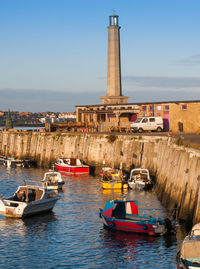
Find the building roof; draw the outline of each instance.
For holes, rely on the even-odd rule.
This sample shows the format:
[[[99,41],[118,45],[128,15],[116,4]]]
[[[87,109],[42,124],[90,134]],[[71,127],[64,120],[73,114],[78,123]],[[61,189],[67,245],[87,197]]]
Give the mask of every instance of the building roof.
[[[163,104],[176,103],[174,104],[183,103],[200,103],[200,100],[183,100],[179,101],[167,101],[151,102],[138,102],[134,103],[118,104],[105,104],[89,105],[78,105],[74,107],[94,107],[111,106],[120,106],[135,105],[139,105],[156,104]]]

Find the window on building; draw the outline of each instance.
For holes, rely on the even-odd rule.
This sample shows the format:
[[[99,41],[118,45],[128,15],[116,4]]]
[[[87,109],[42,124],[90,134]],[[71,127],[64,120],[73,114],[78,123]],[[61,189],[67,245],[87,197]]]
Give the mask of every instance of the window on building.
[[[169,105],[165,105],[164,108],[164,110],[169,110]]]
[[[183,110],[187,110],[187,104],[181,104],[181,109]]]
[[[161,106],[157,106],[157,111],[159,111],[163,108]]]
[[[153,111],[153,106],[151,104],[149,107],[149,111]]]
[[[147,110],[147,107],[146,106],[142,106],[142,110],[145,111]]]

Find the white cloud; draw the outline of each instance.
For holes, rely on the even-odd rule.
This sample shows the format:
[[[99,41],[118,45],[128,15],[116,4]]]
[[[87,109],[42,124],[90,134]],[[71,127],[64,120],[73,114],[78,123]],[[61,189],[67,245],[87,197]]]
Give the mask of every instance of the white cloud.
[[[176,64],[178,64],[188,66],[200,65],[200,54],[195,54],[197,55],[193,55],[185,58],[176,62]]]

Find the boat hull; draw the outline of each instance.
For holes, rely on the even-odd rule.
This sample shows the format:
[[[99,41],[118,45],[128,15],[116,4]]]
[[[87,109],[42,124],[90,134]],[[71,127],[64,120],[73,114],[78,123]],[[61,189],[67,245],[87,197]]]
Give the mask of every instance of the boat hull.
[[[49,190],[62,190],[65,183],[65,182],[61,183],[47,185],[44,185],[45,188]]]
[[[148,235],[153,236],[157,234],[161,234],[164,233],[164,226],[160,227],[159,226],[155,227],[155,225],[143,223],[142,221],[138,222],[137,222],[122,220],[114,218],[110,218],[103,216],[102,215],[104,227],[115,230],[126,232],[137,233],[144,234]]]
[[[105,189],[122,189],[123,186],[121,182],[109,182],[111,183],[107,182],[102,182],[102,188]]]
[[[129,182],[128,184],[130,189],[144,189],[145,187],[145,183],[140,182],[142,183],[137,183]]]
[[[37,214],[40,214],[52,210],[55,204],[59,198],[55,197],[56,198],[51,198],[47,200],[42,201],[42,200],[32,202],[28,203],[22,202],[15,202],[11,201],[10,204],[11,205],[5,205],[2,200],[1,202],[0,209],[0,214],[5,216],[7,217],[22,218]]]
[[[180,252],[179,250],[176,256],[176,268],[179,269],[191,269],[200,268],[200,258],[197,259],[198,262],[192,262],[188,260],[185,260],[180,257]]]
[[[89,174],[89,166],[65,166],[57,165],[56,163],[56,167],[58,170],[59,171],[63,173],[75,175],[82,174]]]
[[[142,216],[138,215],[138,206],[137,201],[131,200],[113,200],[111,201],[107,201],[105,205],[104,209],[100,209],[100,218],[102,218],[103,223],[104,227],[114,230],[126,232],[146,234],[151,236],[163,234],[167,232],[166,228],[166,224],[164,219]]]
[[[9,159],[5,159],[3,164],[8,167],[24,167],[24,161],[23,160]]]

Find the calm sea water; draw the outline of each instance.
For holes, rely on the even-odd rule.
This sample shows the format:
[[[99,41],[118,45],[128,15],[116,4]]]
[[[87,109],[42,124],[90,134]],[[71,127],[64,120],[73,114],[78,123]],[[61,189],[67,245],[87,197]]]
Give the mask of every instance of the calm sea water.
[[[103,191],[101,188],[99,177],[85,176],[62,176],[65,181],[64,190],[60,195],[61,197],[55,205],[53,212],[28,218],[23,220],[7,218],[0,216],[0,268],[49,268],[127,268],[167,268],[171,269],[175,268],[175,259],[176,253],[186,233],[180,226],[177,235],[169,238],[157,237],[157,238],[120,232],[114,232],[104,229],[99,216],[99,208],[102,208],[107,200],[121,198],[123,197],[138,200],[140,208],[140,213],[146,213],[150,215],[165,216],[166,211],[162,206],[153,192],[135,191],[127,191],[123,193],[120,191]],[[6,197],[14,192],[19,185],[24,184],[24,180],[28,184],[40,184],[44,174],[45,170],[41,169],[6,168],[0,165],[0,194]]]

